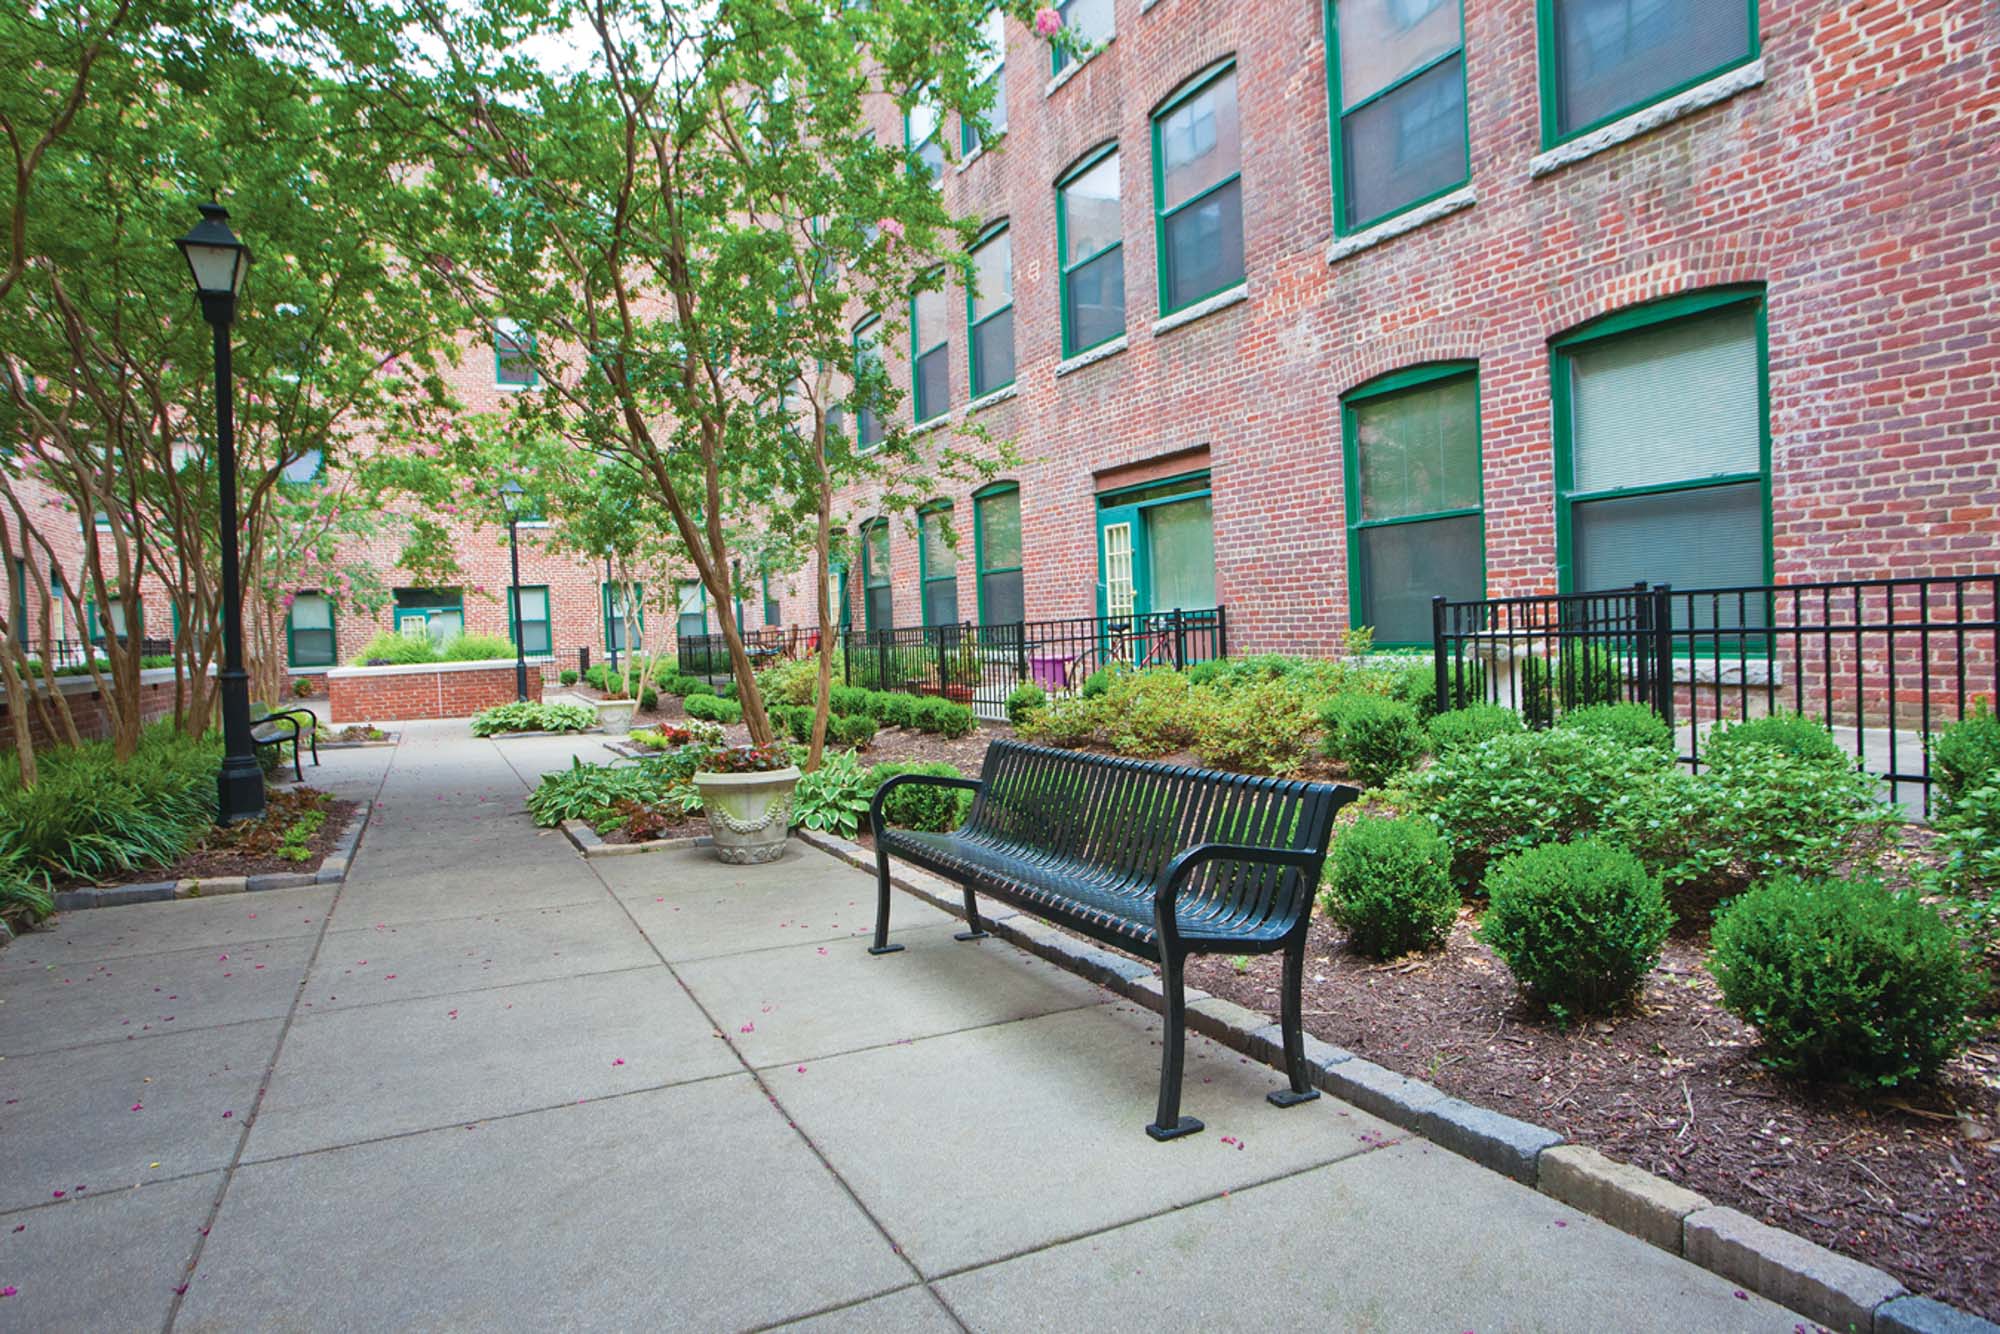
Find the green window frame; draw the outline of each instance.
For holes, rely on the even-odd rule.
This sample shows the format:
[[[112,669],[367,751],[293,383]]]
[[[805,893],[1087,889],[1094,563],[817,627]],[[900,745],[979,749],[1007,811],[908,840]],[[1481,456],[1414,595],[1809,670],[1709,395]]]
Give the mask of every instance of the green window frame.
[[[642,635],[644,630],[643,585],[636,582],[611,581],[600,583],[600,594],[603,644],[606,654],[630,651],[631,641],[626,625],[626,603],[632,608]]]
[[[1076,41],[1091,48],[1080,57],[1073,56],[1056,46],[1051,44],[1051,76],[1059,74],[1074,60],[1086,60],[1104,43],[1115,37],[1115,17],[1113,0],[1058,0],[1054,7],[1061,19],[1061,29],[1073,34]]]
[[[708,607],[705,584],[699,579],[675,580],[676,612],[676,634],[679,639],[709,635]]]
[[[517,322],[503,317],[495,321],[492,330],[496,387],[517,389],[534,387],[538,382],[538,373],[533,359],[536,348],[535,336],[521,327]]]
[[[930,503],[918,512],[919,568],[923,624],[927,627],[959,624],[957,578],[958,552],[947,539],[953,508],[949,502]]]
[[[1465,26],[1462,0],[1328,0],[1324,8],[1333,192],[1336,236],[1364,231],[1465,187],[1470,182],[1469,115],[1464,64]],[[1390,72],[1370,61],[1387,51]]]
[[[332,598],[318,590],[302,590],[296,594],[286,617],[287,661],[291,668],[314,668],[336,666],[338,661],[337,614]],[[323,611],[325,625],[299,624],[301,605],[310,613]]]
[[[1551,340],[1558,587],[1565,592],[1587,591],[1584,581],[1621,587],[1637,581],[1686,587],[1769,585],[1773,574],[1767,305],[1763,285],[1751,284],[1686,293],[1609,314]],[[1612,460],[1638,459],[1636,478],[1607,482],[1596,464],[1580,472],[1577,432],[1578,362],[1605,351],[1629,355],[1655,348],[1679,355],[1672,340],[1746,320],[1755,349],[1754,406],[1745,383],[1692,386],[1670,393],[1641,385],[1648,396],[1636,417],[1649,424],[1650,437]],[[1659,568],[1649,559],[1642,571],[1612,557],[1592,558],[1578,530],[1604,518],[1607,504],[1655,525],[1676,506],[1685,506],[1681,521],[1711,526],[1695,540],[1674,546],[1675,567]],[[1754,413],[1755,464],[1752,468],[1747,438],[1737,441],[1732,459],[1720,454],[1716,441],[1754,429],[1746,419]],[[1741,558],[1745,529],[1754,522],[1758,551],[1754,564]],[[1734,412],[1733,432],[1716,429],[1723,412]],[[1669,466],[1682,461],[1685,471],[1671,476]],[[1585,565],[1596,565],[1603,577],[1592,577]],[[1698,464],[1704,452],[1711,457],[1706,470]]]
[[[392,628],[398,634],[409,633],[405,624],[421,621],[433,644],[442,645],[464,631],[463,594],[459,588],[433,589],[412,587],[393,589]]]
[[[945,163],[942,135],[943,116],[931,91],[925,89],[918,92],[912,106],[903,116],[905,147],[912,160],[910,169],[912,176],[927,176],[933,187],[942,188]]]
[[[886,433],[882,416],[873,403],[861,401],[858,396],[861,382],[869,366],[880,368],[880,356],[873,342],[881,323],[880,316],[870,316],[856,323],[853,331],[854,373],[857,390],[856,419],[856,442],[858,450],[867,451],[879,445]]]
[[[1376,627],[1376,643],[1383,647],[1430,647],[1429,599],[1439,593],[1458,601],[1484,598],[1486,588],[1483,498],[1483,444],[1477,364],[1456,360],[1407,368],[1373,379],[1341,397],[1349,625]],[[1435,481],[1421,473],[1413,485],[1411,471],[1433,461],[1425,443],[1383,440],[1389,465],[1400,464],[1402,502],[1371,513],[1365,436],[1378,418],[1402,410],[1416,430],[1435,423]],[[1453,579],[1440,583],[1432,566],[1403,600],[1376,586],[1378,570],[1386,579],[1395,569],[1415,569],[1419,559],[1457,554],[1468,557]],[[1454,410],[1470,421],[1470,477],[1453,482],[1445,475],[1454,443],[1443,438]],[[1430,490],[1429,504],[1411,496],[1413,486]],[[1433,421],[1421,420],[1427,409]]]
[[[993,93],[991,105],[985,115],[987,133],[983,136],[972,122],[961,119],[961,151],[966,158],[999,141],[1007,131],[1006,34],[1006,14],[996,6],[988,11],[982,23],[987,51],[979,63],[983,72],[975,82],[976,88],[992,85]]]
[[[939,277],[940,285],[914,293],[910,300],[911,371],[915,423],[922,424],[943,415],[951,408],[951,386],[947,307],[947,297],[942,285],[942,271],[941,267],[925,273],[924,278]]]
[[[1752,62],[1762,55],[1758,0],[1537,0],[1539,75],[1543,149],[1549,149],[1631,115]],[[1625,52],[1606,51],[1601,57],[1607,67],[1592,82],[1606,91],[1593,98],[1579,97],[1569,80],[1584,62],[1584,46],[1615,36]],[[1666,81],[1635,94],[1643,75]],[[1739,34],[1728,16],[1741,11],[1745,22]],[[1594,10],[1594,22],[1581,22],[1580,10]],[[1675,17],[1683,20],[1678,33],[1669,30]]]
[[[1197,74],[1161,104],[1151,117],[1151,133],[1157,277],[1161,316],[1166,316],[1245,283],[1241,162],[1241,124],[1236,60],[1232,55]],[[1188,187],[1175,176],[1211,157],[1222,172],[1214,180]],[[1177,259],[1176,238],[1191,237],[1185,253],[1211,258],[1207,267]],[[1168,162],[1175,145],[1199,149],[1178,165]]]
[[[28,577],[25,557],[14,557],[10,569],[9,633],[14,643],[25,649],[30,642],[27,595]]]
[[[988,228],[971,248],[974,281],[965,288],[968,340],[969,392],[974,400],[1012,385],[1017,377],[1013,311],[1014,303],[1010,224],[1003,222]],[[1004,293],[987,290],[990,279],[994,288],[1004,285]]]
[[[121,643],[128,642],[133,638],[132,632],[122,624],[124,616],[124,603],[117,590],[113,589],[109,592],[112,601],[108,604],[109,618],[101,618],[93,594],[85,597],[85,617],[87,637],[91,645],[102,645],[106,639],[104,619],[111,621],[111,632]],[[137,607],[138,617],[137,637],[143,640],[144,630],[144,605],[142,601]]]
[[[547,658],[553,656],[553,639],[552,602],[549,585],[519,585],[520,610],[518,632],[516,622],[516,600],[514,587],[508,589],[507,606],[509,634],[526,658]],[[539,594],[541,616],[531,614],[536,610],[532,596],[537,594]]]
[[[779,601],[773,595],[771,589],[771,577],[768,570],[760,571],[760,586],[764,627],[778,627],[781,623],[781,614]]]
[[[889,525],[885,519],[877,519],[862,527],[862,553],[864,605],[864,632],[891,631],[894,627],[894,610]]]
[[[975,561],[979,618],[982,625],[1012,624],[1024,621],[1023,556],[1019,484],[1007,482],[987,486],[974,494]]]
[[[1126,326],[1118,146],[1114,141],[1091,152],[1058,178],[1056,210],[1062,352],[1065,358],[1076,356],[1125,336]],[[1112,216],[1120,216],[1116,239],[1100,243],[1083,254],[1071,256],[1070,192],[1088,183],[1101,192],[1105,184],[1101,170],[1108,163]],[[1078,318],[1086,297],[1092,298],[1088,310],[1116,310],[1116,328],[1112,327],[1108,316],[1096,319],[1088,328],[1098,336],[1083,343]]]

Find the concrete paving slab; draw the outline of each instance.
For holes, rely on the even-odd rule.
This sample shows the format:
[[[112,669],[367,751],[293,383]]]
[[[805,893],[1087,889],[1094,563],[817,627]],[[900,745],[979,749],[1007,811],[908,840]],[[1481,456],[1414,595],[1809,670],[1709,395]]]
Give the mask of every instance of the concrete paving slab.
[[[672,976],[656,963],[650,968],[302,1016],[292,1027],[246,1148],[246,1159],[261,1159],[738,1072],[742,1066]]]
[[[1159,1020],[1129,1003],[1116,1003],[851,1054],[772,1072],[769,1083],[782,1105],[925,1274],[939,1274],[994,1260],[1351,1155],[1399,1134],[1387,1124],[1326,1098],[1289,1109],[1272,1107],[1263,1096],[1279,1084],[1272,1072],[1200,1036],[1190,1036],[1183,1112],[1207,1121],[1204,1133],[1162,1144],[1143,1133],[1156,1109]]]
[[[1745,1331],[1796,1331],[1799,1318],[1677,1258],[1435,1146],[1412,1141],[944,1280],[937,1289],[962,1320],[974,1330],[1304,1327],[1358,1331]]]
[[[561,851],[506,835],[502,844],[514,847],[519,855],[507,866],[461,860],[449,865],[430,853],[417,860],[377,853],[364,842],[355,877],[349,879],[336,909],[336,920],[342,928],[371,927],[380,922],[392,925],[605,900],[603,888],[581,867],[581,861],[563,839]]]
[[[47,968],[9,977],[0,1011],[0,1056],[11,1058],[29,1053],[284,1016],[294,999],[316,937],[306,936],[226,947],[215,946]],[[300,909],[284,915],[310,926],[321,921],[318,909]],[[124,908],[100,911],[128,912],[157,909]]]
[[[267,1327],[276,1315],[299,1329],[752,1327],[884,1293],[910,1283],[909,1269],[747,1076],[619,1097],[492,1122],[243,1167],[234,1179],[176,1327],[181,1332]]]
[[[927,1288],[921,1285],[778,1327],[803,1334],[953,1334],[961,1328]]]
[[[875,887],[866,877],[794,841],[781,861],[762,867],[725,866],[706,848],[687,848],[591,862],[591,868],[616,894],[665,957],[675,964],[793,942],[833,945],[873,933]],[[955,919],[898,891],[893,915],[899,932],[947,924]]]
[[[0,1173],[0,1211],[51,1201],[56,1191],[87,1196],[228,1166],[280,1035],[281,1022],[271,1021],[165,1035],[142,1042],[111,1042],[76,1050],[17,1057],[0,1062],[0,1143],[6,1144],[7,1170]]]
[[[341,918],[339,929],[329,932],[304,994],[302,1012],[320,1013],[335,1009],[563,977],[608,972],[656,964],[658,959],[624,912],[599,891],[597,901],[467,917],[355,927],[356,919]]]
[[[904,950],[887,956],[870,956],[861,940],[830,945],[798,944],[680,964],[676,970],[751,1066],[788,1064],[886,1044],[1106,1003],[1114,998],[1102,989],[995,939],[967,943],[954,940],[955,923],[899,933]]]
[[[0,1305],[0,1327],[25,1331],[159,1331],[163,1326],[222,1179],[217,1173],[84,1198],[0,1217],[0,1286],[18,1289]]]
[[[61,914],[44,928],[25,934],[0,954],[0,985],[21,973],[44,970],[47,965],[73,966],[78,961],[98,961],[207,946],[225,946],[314,934],[335,897],[330,886],[161,902],[134,913],[122,907]]]

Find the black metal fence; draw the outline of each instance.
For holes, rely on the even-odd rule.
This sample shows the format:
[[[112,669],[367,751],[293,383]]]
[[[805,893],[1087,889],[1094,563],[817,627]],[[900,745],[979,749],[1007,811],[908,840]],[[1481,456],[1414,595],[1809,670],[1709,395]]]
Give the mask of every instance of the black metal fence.
[[[1885,786],[1888,799],[1930,809],[1929,742],[1939,728],[1964,716],[1975,700],[2000,693],[2000,574],[1678,590],[1663,586],[1461,602],[1433,599],[1433,627],[1439,696],[1457,705],[1479,699],[1512,707],[1538,727],[1570,709],[1619,699],[1647,704],[1673,725],[1682,761],[1699,768],[1705,736],[1715,725],[1792,711],[1822,721]]]
[[[1227,656],[1227,618],[1224,608],[1150,613],[1120,618],[1088,617],[989,625],[960,624],[875,631],[839,631],[843,685],[944,696],[969,704],[981,719],[1003,720],[1007,696],[1021,684],[1036,684],[1052,695],[1074,693],[1091,673],[1111,665],[1181,667]],[[744,644],[754,658],[802,657],[817,649],[817,633],[809,629],[746,631]],[[727,652],[721,635],[683,636],[678,647],[681,671],[708,678],[728,672]]]
[[[102,641],[87,641],[79,639],[55,639],[28,643],[25,656],[37,662],[48,662],[58,669],[86,666],[93,654],[102,667],[108,668],[110,659]],[[173,639],[165,638],[145,638],[140,641],[139,650],[142,657],[167,657],[175,651]]]

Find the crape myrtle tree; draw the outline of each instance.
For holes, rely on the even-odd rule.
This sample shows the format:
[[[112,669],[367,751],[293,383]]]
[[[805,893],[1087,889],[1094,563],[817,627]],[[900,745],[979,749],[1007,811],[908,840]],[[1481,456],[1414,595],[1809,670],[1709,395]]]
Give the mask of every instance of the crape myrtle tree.
[[[18,275],[0,298],[0,559],[22,561],[34,587],[62,589],[64,622],[98,643],[80,655],[103,700],[117,753],[128,757],[138,745],[142,637],[176,631],[177,723],[197,733],[210,723],[221,619],[212,346],[174,240],[189,229],[197,200],[220,197],[257,255],[234,328],[242,553],[251,673],[268,698],[283,680],[283,592],[312,577],[335,596],[346,591],[330,552],[340,537],[372,532],[373,503],[327,481],[364,431],[380,440],[421,433],[450,407],[435,363],[440,331],[458,326],[449,287],[397,260],[400,246],[435,229],[425,212],[435,193],[358,97],[246,40],[248,7],[219,16],[207,5],[157,0],[93,55],[88,88],[14,200],[9,222],[19,250]],[[32,627],[8,627],[0,644],[0,686],[26,694],[50,733],[73,741],[78,733],[55,684],[53,654],[31,665],[26,646],[55,638],[46,599]],[[0,62],[22,69],[52,44],[45,26],[0,19]],[[141,625],[140,581],[150,574],[170,592],[173,626]],[[24,779],[34,777],[26,708],[11,710]],[[32,16],[55,22],[53,5]]]
[[[1006,452],[969,427],[917,437],[900,424],[885,361],[904,341],[911,293],[961,272],[979,219],[950,217],[929,172],[896,134],[877,133],[875,117],[923,106],[982,122],[993,92],[981,82],[987,0],[494,0],[472,8],[436,0],[326,0],[321,59],[435,136],[430,171],[459,214],[435,244],[465,303],[524,328],[540,384],[506,415],[515,430],[564,441],[645,488],[647,505],[663,514],[714,609],[753,740],[774,737],[736,618],[735,570],[768,565],[770,548],[815,552],[821,661],[813,763],[824,739],[831,645],[828,567],[836,492],[864,480],[898,513],[929,495],[937,477],[991,471]],[[879,316],[878,356],[855,361],[851,330],[866,316]],[[880,444],[859,450],[850,428],[864,405],[888,428]],[[997,7],[1035,23],[1035,7],[1012,0]],[[1037,31],[1056,33],[1054,12],[1043,10]]]

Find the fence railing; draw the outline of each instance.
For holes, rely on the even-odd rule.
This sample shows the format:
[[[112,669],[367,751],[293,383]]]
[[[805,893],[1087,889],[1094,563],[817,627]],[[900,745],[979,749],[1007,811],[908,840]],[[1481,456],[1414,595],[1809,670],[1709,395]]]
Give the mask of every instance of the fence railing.
[[[1707,735],[1715,726],[1779,712],[1795,712],[1824,722],[1864,768],[1883,782],[1888,800],[1930,809],[1929,740],[1941,726],[1964,717],[1975,700],[2000,693],[2000,575],[1984,574],[1681,590],[1662,586],[1457,602],[1433,599],[1435,659],[1439,697],[1456,705],[1480,699],[1514,708],[1532,725],[1543,726],[1568,709],[1619,699],[1647,704],[1673,725],[1682,761],[1698,769]]]
[[[108,668],[110,659],[101,641],[87,641],[79,639],[57,639],[28,642],[25,656],[38,662],[48,662],[58,669],[86,666],[93,653],[102,667]],[[163,657],[174,653],[174,642],[167,638],[145,638],[140,641],[139,650],[142,657]]]
[[[1088,617],[987,625],[959,624],[874,631],[850,629],[839,632],[843,684],[942,696],[969,704],[982,720],[1004,720],[1007,695],[1026,682],[1055,695],[1075,692],[1090,674],[1109,665],[1181,667],[1227,656],[1227,617],[1223,608],[1138,614],[1122,618]],[[799,657],[818,647],[812,628],[745,632],[745,645],[754,658]],[[682,636],[679,647],[680,670],[690,675],[713,676],[727,672],[727,654],[722,635]]]

